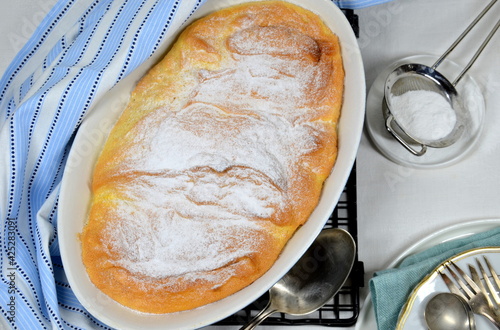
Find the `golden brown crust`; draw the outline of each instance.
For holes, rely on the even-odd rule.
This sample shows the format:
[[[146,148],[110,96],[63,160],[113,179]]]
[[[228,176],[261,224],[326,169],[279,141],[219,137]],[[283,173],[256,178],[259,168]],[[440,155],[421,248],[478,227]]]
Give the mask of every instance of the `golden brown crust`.
[[[338,39],[316,15],[300,7],[282,1],[265,1],[244,4],[221,10],[195,22],[185,29],[164,59],[139,82],[126,109],[113,129],[96,165],[92,185],[93,198],[88,221],[81,235],[84,264],[93,283],[111,298],[135,310],[152,313],[167,313],[195,308],[222,299],[252,283],[270,268],[295,230],[306,221],[317,204],[324,181],[331,171],[337,152],[337,126],[343,95],[343,70]],[[185,246],[178,239],[179,234],[192,241],[191,246]],[[188,250],[197,245],[207,251]]]

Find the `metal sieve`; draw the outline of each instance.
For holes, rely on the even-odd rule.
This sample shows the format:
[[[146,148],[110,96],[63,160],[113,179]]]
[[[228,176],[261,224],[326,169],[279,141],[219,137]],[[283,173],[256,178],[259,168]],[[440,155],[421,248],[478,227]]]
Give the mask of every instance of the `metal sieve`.
[[[452,83],[442,74],[436,69],[443,61],[455,48],[476,24],[498,0],[493,0],[488,4],[467,28],[439,59],[431,66],[414,63],[403,64],[392,71],[388,76],[385,83],[382,109],[384,116],[386,129],[409,151],[416,156],[421,156],[426,153],[427,147],[440,148],[449,146],[456,142],[461,136],[465,130],[467,118],[467,111],[462,104],[461,98],[455,87],[474,63],[497,30],[500,25],[500,19],[498,21],[469,62]],[[397,122],[391,109],[393,109],[392,98],[403,94],[409,91],[417,91],[422,90],[435,92],[441,94],[449,103],[456,115],[456,122],[454,127],[448,135],[438,140],[426,140],[412,136],[405,127]],[[420,146],[420,151],[413,147],[415,144]]]

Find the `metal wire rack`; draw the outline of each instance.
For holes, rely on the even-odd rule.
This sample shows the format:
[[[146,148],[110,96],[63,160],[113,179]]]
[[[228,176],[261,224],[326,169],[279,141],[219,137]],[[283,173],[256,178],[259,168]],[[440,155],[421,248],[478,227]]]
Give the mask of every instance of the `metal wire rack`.
[[[359,261],[356,253],[356,259],[352,270],[345,284],[342,288],[332,300],[317,311],[311,314],[303,316],[292,316],[282,313],[272,315],[263,321],[262,325],[314,325],[330,327],[347,327],[355,324],[359,315],[360,305],[359,288],[364,286],[364,270],[363,263]],[[324,228],[341,228],[347,230],[353,237],[357,245],[357,206],[356,183],[356,166],[354,165],[346,185],[337,205],[326,224]],[[242,325],[247,323],[267,305],[269,297],[267,293],[254,302],[240,311],[227,318],[216,323],[218,325]],[[341,9],[350,23],[356,37],[359,37],[359,30],[358,17],[353,10],[347,9]]]
[[[335,327],[345,327],[354,325],[357,320],[360,308],[359,301],[359,288],[364,285],[364,273],[363,264],[356,256],[356,260],[350,275],[343,287],[335,297],[328,303],[317,311],[311,314],[303,316],[292,316],[282,313],[272,315],[265,320],[261,325],[317,325]],[[340,199],[337,205],[324,228],[341,228],[349,231],[357,244],[357,213],[356,190],[356,170],[354,166]],[[247,323],[259,312],[267,305],[268,299],[267,293],[242,310],[223,320],[218,322],[217,325],[242,325]]]

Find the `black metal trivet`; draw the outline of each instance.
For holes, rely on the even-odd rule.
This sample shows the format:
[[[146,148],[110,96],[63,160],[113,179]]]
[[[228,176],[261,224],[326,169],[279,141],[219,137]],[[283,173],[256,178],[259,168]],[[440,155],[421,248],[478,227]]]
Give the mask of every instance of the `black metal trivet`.
[[[359,289],[364,286],[364,272],[363,263],[359,261],[357,253],[354,265],[350,275],[345,284],[342,288],[332,300],[317,311],[311,314],[303,316],[292,316],[284,313],[274,314],[263,321],[261,325],[317,325],[335,327],[347,327],[355,324],[358,317],[360,308],[359,299]],[[337,205],[324,228],[341,228],[347,230],[353,237],[357,246],[357,206],[356,183],[356,166],[354,165],[346,185]],[[254,302],[240,311],[225,319],[216,323],[216,325],[242,325],[247,323],[267,305],[269,297],[267,293]],[[358,17],[353,10],[347,9],[342,9],[352,27],[356,37],[359,37],[359,28]]]
[[[359,39],[359,21],[358,17],[354,12],[354,10],[350,9],[341,9],[343,13],[344,13],[350,24],[357,39],[358,37]]]

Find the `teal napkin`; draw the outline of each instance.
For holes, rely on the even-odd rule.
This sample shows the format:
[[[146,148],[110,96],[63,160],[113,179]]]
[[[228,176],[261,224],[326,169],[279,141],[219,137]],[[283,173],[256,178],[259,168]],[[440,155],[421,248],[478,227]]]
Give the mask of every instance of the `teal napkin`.
[[[388,330],[396,327],[399,314],[401,309],[415,286],[418,285],[423,278],[430,273],[444,261],[463,251],[476,248],[491,246],[500,246],[500,227],[473,235],[465,238],[453,240],[442,243],[422,252],[407,257],[398,267],[377,272],[369,283],[373,306],[375,311],[375,316],[377,321],[378,329]]]

